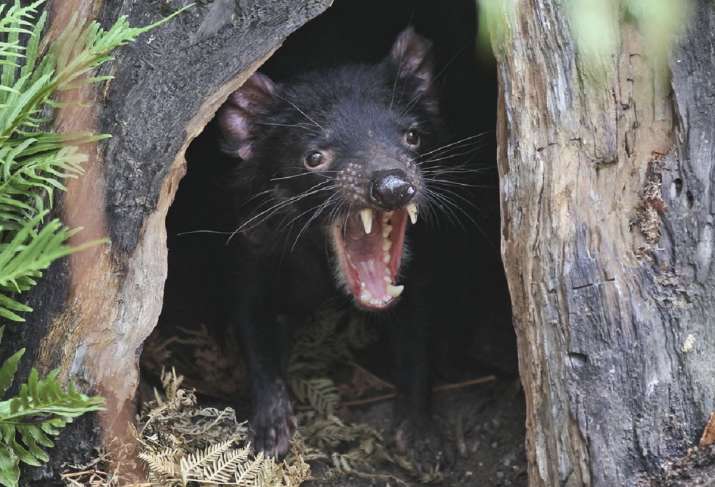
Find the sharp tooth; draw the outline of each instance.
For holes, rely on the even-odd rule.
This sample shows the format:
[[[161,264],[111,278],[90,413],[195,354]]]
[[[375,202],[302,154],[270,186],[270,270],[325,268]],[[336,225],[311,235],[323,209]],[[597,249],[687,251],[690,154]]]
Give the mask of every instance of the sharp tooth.
[[[407,205],[406,209],[409,215],[412,224],[416,224],[418,215],[418,211],[416,206],[414,203],[410,203],[412,204]]]
[[[392,243],[389,239],[384,239],[383,241],[383,245],[382,247],[384,252],[386,252],[390,250]]]
[[[383,223],[383,225],[382,234],[383,238],[387,238],[390,234],[392,230],[392,226],[386,223]]]
[[[367,208],[360,211],[360,216],[366,235],[371,233],[373,218],[373,213],[372,209]]]
[[[388,284],[387,287],[387,292],[390,296],[394,298],[398,297],[402,293],[404,289],[404,285],[393,286]]]

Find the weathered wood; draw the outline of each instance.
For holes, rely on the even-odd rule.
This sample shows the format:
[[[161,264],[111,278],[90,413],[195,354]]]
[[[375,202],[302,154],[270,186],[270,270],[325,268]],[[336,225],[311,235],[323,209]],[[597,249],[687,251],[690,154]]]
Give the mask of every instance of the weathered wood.
[[[93,454],[92,447],[116,445],[111,439],[127,440],[135,405],[133,401],[138,381],[138,360],[143,341],[154,328],[160,312],[167,267],[165,217],[185,168],[184,151],[222,103],[293,31],[329,6],[331,0],[312,0],[297,3],[286,0],[219,0],[198,4],[170,22],[142,36],[139,41],[120,50],[107,70],[115,79],[98,89],[87,89],[81,94],[85,106],[64,108],[58,115],[57,128],[62,131],[89,130],[112,134],[110,141],[86,148],[90,155],[86,176],[71,183],[58,209],[71,227],[86,227],[74,240],[75,244],[106,236],[112,243],[79,253],[52,267],[28,300],[35,309],[19,338],[28,349],[24,370],[34,365],[45,371],[56,367],[87,391],[105,395],[108,409],[96,420],[84,419],[61,435],[51,466],[31,474],[45,486],[49,479],[57,479],[57,468],[64,460],[79,461]],[[127,15],[133,25],[147,25],[188,4],[189,0],[162,2],[55,0],[46,6],[50,15],[49,35],[57,35],[75,13],[82,20],[98,19],[106,27],[121,15]]]
[[[664,461],[696,444],[715,402],[715,276],[713,272],[713,171],[715,167],[715,58],[715,10],[709,0],[698,0],[693,21],[671,58],[672,83],[667,73],[651,68],[636,27],[613,16],[613,30],[620,36],[617,56],[598,65],[583,62],[577,54],[562,2],[558,0],[516,0],[506,39],[496,46],[500,84],[499,131],[503,253],[514,310],[522,381],[526,395],[530,486],[633,486],[641,475],[656,472]]]

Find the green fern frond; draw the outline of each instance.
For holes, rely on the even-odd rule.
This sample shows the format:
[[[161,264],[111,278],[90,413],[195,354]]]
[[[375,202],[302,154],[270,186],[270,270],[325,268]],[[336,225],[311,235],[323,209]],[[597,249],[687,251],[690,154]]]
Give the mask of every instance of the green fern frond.
[[[46,209],[51,203],[55,190],[65,190],[63,179],[70,177],[76,177],[82,174],[81,164],[86,161],[86,156],[78,151],[77,147],[64,145],[60,140],[55,141],[53,137],[34,137],[17,144],[7,143],[0,147],[0,213],[3,223],[0,230],[17,230],[23,222]]]
[[[112,50],[136,39],[138,35],[168,20],[173,16],[142,28],[131,27],[124,16],[106,32],[96,21],[84,26],[74,18],[60,36],[43,49],[42,37],[47,19],[47,13],[38,14],[38,9],[46,0],[38,0],[24,6],[17,0],[0,5],[0,321],[23,322],[22,314],[32,309],[17,300],[16,295],[33,287],[52,262],[96,242],[72,249],[66,243],[76,230],[68,230],[57,219],[46,221],[55,190],[65,190],[64,179],[82,174],[81,164],[87,159],[75,146],[106,137],[87,134],[63,135],[43,132],[42,127],[52,120],[53,110],[69,102],[52,98],[59,92],[77,89],[83,85],[105,81],[107,76],[93,76],[91,72],[109,59]],[[0,486],[17,487],[19,483],[19,462],[38,466],[49,459],[44,449],[53,447],[52,438],[77,416],[102,408],[103,399],[80,394],[72,385],[61,388],[57,370],[42,379],[33,369],[26,383],[20,386],[18,395],[0,402]],[[24,350],[20,350],[5,360],[0,369],[0,400],[11,386]]]
[[[71,253],[74,250],[65,244],[68,238],[75,232],[67,229],[56,219],[52,220],[38,230],[35,230],[48,212],[44,211],[27,222],[16,234],[11,241],[0,245],[0,317],[13,321],[25,321],[17,312],[30,311],[29,307],[14,300],[10,295],[24,291],[34,286],[44,270],[55,260]]]
[[[3,66],[2,85],[11,88],[5,99],[0,99],[0,143],[8,140],[17,129],[33,124],[31,118],[42,110],[56,92],[75,89],[79,86],[75,82],[82,79],[83,84],[102,81],[107,77],[83,78],[90,72],[111,59],[110,53],[115,49],[134,41],[140,35],[171,19],[189,7],[188,6],[157,22],[143,27],[131,27],[126,16],[120,17],[107,32],[96,22],[92,22],[85,26],[80,25],[77,16],[73,17],[60,35],[52,44],[46,56],[39,62],[38,44],[45,18],[44,13],[33,30],[21,29],[19,22],[10,23],[12,30],[8,34],[8,42],[12,44],[17,41],[14,32],[19,29],[30,37],[25,54],[25,68],[20,68],[14,63]],[[34,9],[29,10],[25,17],[31,14],[44,0],[33,3]]]
[[[51,448],[54,444],[50,437],[58,435],[62,429],[75,418],[87,412],[96,411],[102,408],[103,398],[89,397],[79,392],[71,385],[65,390],[60,387],[58,379],[58,371],[54,371],[41,379],[34,368],[26,383],[21,385],[18,395],[8,400],[0,401],[0,448],[3,452],[0,458],[0,483],[11,486],[17,484],[11,481],[18,478],[19,462],[23,462],[29,465],[38,466],[49,459],[43,448]],[[3,388],[9,387],[15,372],[21,351],[9,358],[0,369],[0,381]]]
[[[12,384],[20,359],[26,350],[23,348],[18,351],[8,358],[0,367],[0,397],[2,397]],[[2,340],[4,327],[0,327],[0,343]]]

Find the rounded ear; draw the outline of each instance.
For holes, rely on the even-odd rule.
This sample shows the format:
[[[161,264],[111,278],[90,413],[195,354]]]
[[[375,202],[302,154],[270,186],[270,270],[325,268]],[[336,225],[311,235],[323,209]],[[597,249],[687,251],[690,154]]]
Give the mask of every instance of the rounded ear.
[[[267,76],[260,73],[254,73],[239,89],[230,95],[217,114],[218,123],[224,138],[223,148],[226,152],[237,155],[243,159],[250,159],[253,154],[252,140],[254,135],[256,118],[265,111],[268,105],[272,102],[275,91],[275,84]]]
[[[432,50],[432,42],[421,36],[410,26],[400,33],[393,45],[388,59],[395,65],[399,78],[404,78],[413,77],[417,82],[417,88],[419,92],[427,92],[432,85],[434,64]]]

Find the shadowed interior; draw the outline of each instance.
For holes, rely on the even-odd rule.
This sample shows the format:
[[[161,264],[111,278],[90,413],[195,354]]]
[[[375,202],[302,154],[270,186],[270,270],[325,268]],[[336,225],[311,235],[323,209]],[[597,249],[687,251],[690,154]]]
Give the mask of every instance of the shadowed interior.
[[[434,321],[432,345],[435,384],[466,383],[472,379],[496,373],[498,383],[485,390],[466,389],[436,404],[437,413],[447,416],[473,410],[475,424],[468,434],[481,438],[490,431],[505,440],[493,450],[463,462],[460,476],[477,469],[477,462],[487,462],[481,480],[491,486],[507,456],[514,466],[523,460],[523,406],[520,393],[512,393],[516,379],[516,346],[511,323],[509,299],[499,254],[499,209],[494,134],[497,92],[495,70],[491,56],[485,48],[475,49],[476,12],[472,1],[438,2],[392,2],[337,0],[332,8],[294,34],[261,69],[279,83],[299,70],[351,62],[377,62],[385,55],[398,32],[409,24],[435,44],[437,82],[444,120],[455,146],[442,163],[452,167],[455,184],[444,188],[453,204],[445,204],[442,211],[411,224],[407,211],[376,213],[366,239],[364,224],[355,214],[334,239],[342,267],[355,296],[361,296],[365,308],[382,308],[401,287],[399,268],[404,227],[409,240],[420,240],[420,258],[428,258],[429,293],[426,308]],[[210,330],[220,329],[223,319],[217,306],[226,284],[215,277],[217,268],[231,264],[221,261],[215,249],[224,245],[232,225],[224,192],[218,190],[234,163],[218,153],[216,126],[212,122],[188,150],[188,173],[182,181],[167,220],[169,247],[169,270],[163,311],[155,335],[164,338],[177,335],[179,329],[194,329],[204,325]],[[379,340],[361,353],[360,364],[388,382],[391,378],[389,334],[381,332]],[[355,416],[378,422],[386,410],[377,408],[354,412]],[[386,253],[383,247],[388,219],[396,238]],[[511,470],[515,485],[527,485],[518,470]],[[210,394],[212,401],[231,403],[232,398]],[[144,378],[150,380],[158,372],[144,367]],[[362,232],[360,239],[350,237]]]

